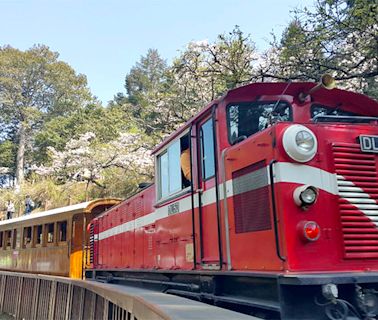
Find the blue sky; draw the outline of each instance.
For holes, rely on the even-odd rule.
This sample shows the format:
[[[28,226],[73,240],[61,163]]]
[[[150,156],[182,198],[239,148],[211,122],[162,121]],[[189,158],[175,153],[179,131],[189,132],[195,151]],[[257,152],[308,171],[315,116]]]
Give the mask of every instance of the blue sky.
[[[130,69],[149,48],[156,48],[169,63],[190,41],[206,40],[213,41],[218,34],[232,30],[235,25],[239,25],[242,31],[251,35],[260,52],[268,47],[271,31],[279,36],[293,15],[289,13],[296,7],[312,6],[314,0],[190,0],[163,0],[159,1],[151,0],[30,0],[0,0],[0,45],[8,44],[14,47],[24,50],[37,43],[46,44],[53,50],[60,53],[60,58],[68,63],[78,72],[86,75],[92,93],[105,103],[118,92],[124,92],[124,78]]]

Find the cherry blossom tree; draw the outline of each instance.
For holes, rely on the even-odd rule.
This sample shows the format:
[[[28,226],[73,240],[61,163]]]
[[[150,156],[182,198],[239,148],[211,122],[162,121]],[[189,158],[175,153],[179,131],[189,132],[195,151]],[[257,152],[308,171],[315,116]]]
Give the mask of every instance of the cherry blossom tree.
[[[123,168],[126,178],[139,178],[143,180],[152,178],[153,166],[149,150],[143,146],[141,135],[134,133],[121,133],[117,139],[106,144],[100,144],[96,142],[96,135],[91,132],[87,132],[77,139],[73,139],[66,144],[64,150],[59,151],[52,147],[49,148],[50,161],[50,165],[40,166],[35,166],[31,169],[38,175],[52,177],[54,177],[58,183],[65,183],[69,181],[86,182],[88,188],[91,183],[101,188],[107,188],[102,182],[105,170],[112,168]]]

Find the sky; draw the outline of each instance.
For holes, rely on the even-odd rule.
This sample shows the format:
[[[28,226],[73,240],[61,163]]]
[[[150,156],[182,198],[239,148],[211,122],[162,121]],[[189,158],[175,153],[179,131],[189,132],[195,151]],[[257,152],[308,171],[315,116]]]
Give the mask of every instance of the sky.
[[[191,41],[207,40],[211,42],[215,40],[218,34],[231,31],[237,24],[245,34],[250,34],[260,52],[268,47],[272,31],[279,37],[293,16],[291,12],[296,7],[311,7],[315,0],[160,0],[101,0],[0,0],[0,46],[6,45],[25,50],[36,44],[44,44],[49,46],[51,50],[59,52],[61,60],[65,61],[78,72],[86,75],[91,92],[105,104],[118,92],[125,92],[124,85],[125,76],[141,57],[146,54],[149,48],[157,49],[162,57],[169,63]]]

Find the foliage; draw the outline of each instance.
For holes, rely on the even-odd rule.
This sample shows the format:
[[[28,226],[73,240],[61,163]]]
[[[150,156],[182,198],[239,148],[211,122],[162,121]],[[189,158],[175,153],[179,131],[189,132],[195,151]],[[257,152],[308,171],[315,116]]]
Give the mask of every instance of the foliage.
[[[252,81],[258,71],[253,65],[257,58],[255,47],[249,36],[245,36],[238,26],[232,32],[219,35],[218,39],[213,43],[203,41],[190,43],[170,67],[160,56],[156,50],[150,49],[131,70],[125,80],[126,95],[117,94],[112,104],[122,106],[131,122],[144,131],[146,135],[152,136],[152,141],[156,142],[179,126],[200,110],[204,105],[222,94],[227,90]]]
[[[87,101],[92,99],[86,85],[86,78],[82,75],[77,75],[73,69],[67,64],[58,60],[58,53],[50,51],[48,47],[39,45],[25,51],[21,51],[10,46],[0,47],[0,111],[2,120],[5,125],[17,132],[17,150],[16,173],[18,184],[22,183],[24,176],[24,155],[33,135],[48,118],[67,115]]]
[[[33,169],[37,175],[43,176],[54,177],[55,181],[60,184],[75,181],[85,181],[88,188],[91,183],[106,190],[107,186],[102,183],[104,179],[105,171],[110,168],[122,168],[126,177],[130,177],[131,182],[136,177],[144,176],[148,179],[151,179],[152,173],[152,162],[148,150],[144,147],[139,135],[135,133],[121,133],[117,139],[105,144],[99,144],[95,138],[95,134],[90,131],[76,139],[69,140],[62,152],[52,147],[47,147],[50,153],[51,161],[50,166],[35,166]]]
[[[15,155],[16,147],[12,140],[6,140],[0,143],[0,167],[8,168],[11,172],[12,171],[14,170],[15,162]]]
[[[34,202],[36,206],[32,213],[69,205],[86,201],[88,193],[91,199],[97,198],[101,196],[101,193],[99,189],[93,186],[87,187],[85,182],[76,183],[70,182],[63,184],[56,184],[55,180],[51,178],[41,177],[33,174],[30,181],[25,181],[21,188],[21,192],[15,192],[11,189],[3,189],[0,193],[0,212],[5,210],[7,201],[10,200],[15,204],[16,211],[15,212],[16,216],[24,215],[25,205],[25,201],[26,195],[29,195]]]
[[[244,35],[237,25],[232,32],[220,34],[214,43],[208,43],[207,41],[193,42],[189,44],[187,48],[175,62],[173,71],[177,74],[178,79],[184,78],[198,84],[196,91],[200,92],[206,89],[207,93],[203,95],[206,101],[210,101],[219,96],[229,89],[248,83],[256,79],[254,64],[258,57],[254,44],[249,35]]]
[[[378,47],[378,6],[376,1],[364,0],[316,0],[314,12],[307,9],[295,11],[296,17],[289,25],[283,34],[281,41],[275,40],[272,47],[265,55],[266,60],[261,69],[261,73],[264,77],[289,80],[306,80],[317,81],[324,72],[331,72],[338,81],[340,86],[369,94],[374,97],[378,97],[378,57],[377,53]]]
[[[130,129],[130,125],[125,119],[123,111],[117,106],[105,108],[98,104],[89,104],[84,107],[79,109],[67,116],[63,116],[55,117],[44,123],[39,132],[35,134],[33,153],[33,163],[42,164],[49,161],[48,152],[48,147],[52,147],[57,150],[62,151],[68,142],[73,138],[77,138],[87,132],[94,132],[96,139],[99,143],[105,143],[117,138],[120,132]]]

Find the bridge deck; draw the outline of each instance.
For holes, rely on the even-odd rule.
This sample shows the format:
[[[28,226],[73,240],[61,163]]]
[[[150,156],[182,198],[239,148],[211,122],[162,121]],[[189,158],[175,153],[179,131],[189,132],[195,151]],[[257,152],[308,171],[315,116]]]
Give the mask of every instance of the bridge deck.
[[[68,278],[0,271],[0,313],[11,315],[16,319],[74,320],[88,320],[92,319],[105,320],[191,320],[202,319],[231,320],[255,320],[259,319],[196,301],[147,289],[88,281],[76,280]]]
[[[253,317],[200,302],[184,298],[151,290],[133,287],[110,284],[97,284],[98,286],[102,286],[111,290],[117,291],[126,295],[130,295],[141,299],[148,305],[161,310],[166,315],[168,319],[187,320],[193,320],[204,319],[208,320],[212,318],[219,320],[256,320],[261,318]]]

